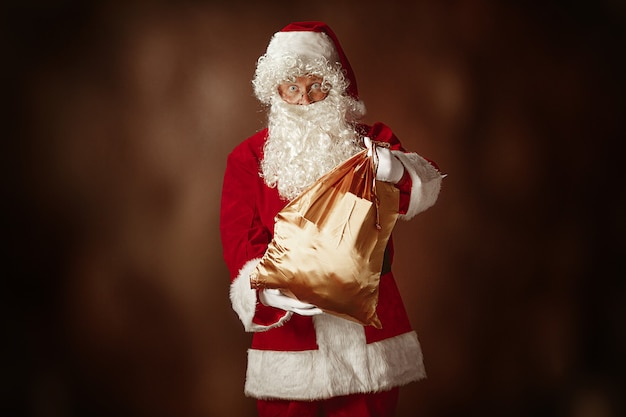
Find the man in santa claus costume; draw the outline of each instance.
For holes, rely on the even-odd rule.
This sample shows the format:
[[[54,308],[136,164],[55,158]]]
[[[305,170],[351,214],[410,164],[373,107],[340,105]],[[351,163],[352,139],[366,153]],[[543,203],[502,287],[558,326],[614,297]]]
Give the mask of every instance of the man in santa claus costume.
[[[358,122],[366,112],[359,98],[354,73],[334,33],[324,22],[296,22],[288,25],[272,37],[265,54],[259,58],[253,82],[255,95],[269,109],[268,126],[238,145],[229,156],[224,179],[221,209],[221,232],[224,254],[231,276],[230,300],[246,331],[255,333],[249,350],[245,394],[257,398],[259,416],[392,416],[396,408],[399,387],[425,377],[420,344],[410,324],[391,270],[393,244],[390,238],[380,280],[377,313],[383,327],[379,329],[325,313],[317,307],[286,296],[276,289],[251,290],[250,276],[262,258],[273,236],[275,216],[290,201],[321,176],[365,147],[371,147],[370,141],[386,142],[390,148],[375,147],[379,162],[376,179],[394,184],[400,191],[399,211],[401,219],[407,220],[434,204],[439,192],[442,176],[433,164],[415,153],[407,152],[389,127],[381,123],[366,125]]]

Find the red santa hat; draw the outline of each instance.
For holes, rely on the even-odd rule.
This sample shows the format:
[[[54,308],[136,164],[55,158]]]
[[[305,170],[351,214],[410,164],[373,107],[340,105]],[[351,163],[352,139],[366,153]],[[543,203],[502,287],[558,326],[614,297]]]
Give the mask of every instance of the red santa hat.
[[[265,78],[269,76],[275,77],[279,71],[274,67],[270,70],[265,68],[271,62],[289,61],[293,57],[306,60],[318,60],[322,58],[331,66],[341,71],[347,82],[346,93],[359,102],[357,83],[353,70],[342,48],[336,35],[326,23],[319,21],[292,22],[278,32],[274,34],[268,45],[266,53],[260,58],[257,68],[256,79]],[[267,86],[263,87],[263,80],[254,81],[258,97],[263,101],[267,102]]]

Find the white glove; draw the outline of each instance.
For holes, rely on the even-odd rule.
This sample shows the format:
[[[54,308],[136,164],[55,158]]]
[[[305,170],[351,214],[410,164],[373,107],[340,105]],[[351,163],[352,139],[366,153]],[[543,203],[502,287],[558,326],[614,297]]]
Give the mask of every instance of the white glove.
[[[404,167],[400,161],[394,156],[388,148],[377,146],[376,149],[377,158],[378,162],[376,174],[376,179],[380,181],[389,182],[394,184],[398,183],[404,174]],[[364,137],[364,143],[368,151],[368,156],[372,156],[372,145],[369,137]]]
[[[259,291],[259,299],[263,305],[279,308],[286,311],[290,311],[305,316],[311,316],[321,314],[324,312],[314,305],[302,302],[298,300],[287,296],[283,294],[277,289],[263,289]]]

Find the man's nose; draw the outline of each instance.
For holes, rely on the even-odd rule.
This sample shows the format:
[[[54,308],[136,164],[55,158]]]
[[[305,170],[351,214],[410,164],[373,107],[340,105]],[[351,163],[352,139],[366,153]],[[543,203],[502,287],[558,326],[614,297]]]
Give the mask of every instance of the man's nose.
[[[309,97],[308,92],[304,91],[301,95],[297,103],[299,105],[307,105],[311,103],[311,101]]]

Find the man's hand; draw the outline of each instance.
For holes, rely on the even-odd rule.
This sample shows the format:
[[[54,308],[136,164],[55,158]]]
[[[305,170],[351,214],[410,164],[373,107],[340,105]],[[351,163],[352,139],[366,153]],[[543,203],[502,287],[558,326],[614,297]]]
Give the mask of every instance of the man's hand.
[[[304,303],[296,299],[287,296],[283,294],[277,289],[263,289],[259,291],[259,299],[263,305],[279,308],[286,311],[290,311],[305,316],[311,316],[321,314],[324,312],[312,304]]]
[[[377,180],[397,184],[404,174],[404,167],[400,161],[394,156],[388,148],[376,146],[377,163],[376,178]],[[368,156],[372,156],[372,144],[369,137],[364,137],[364,143],[368,151]]]

